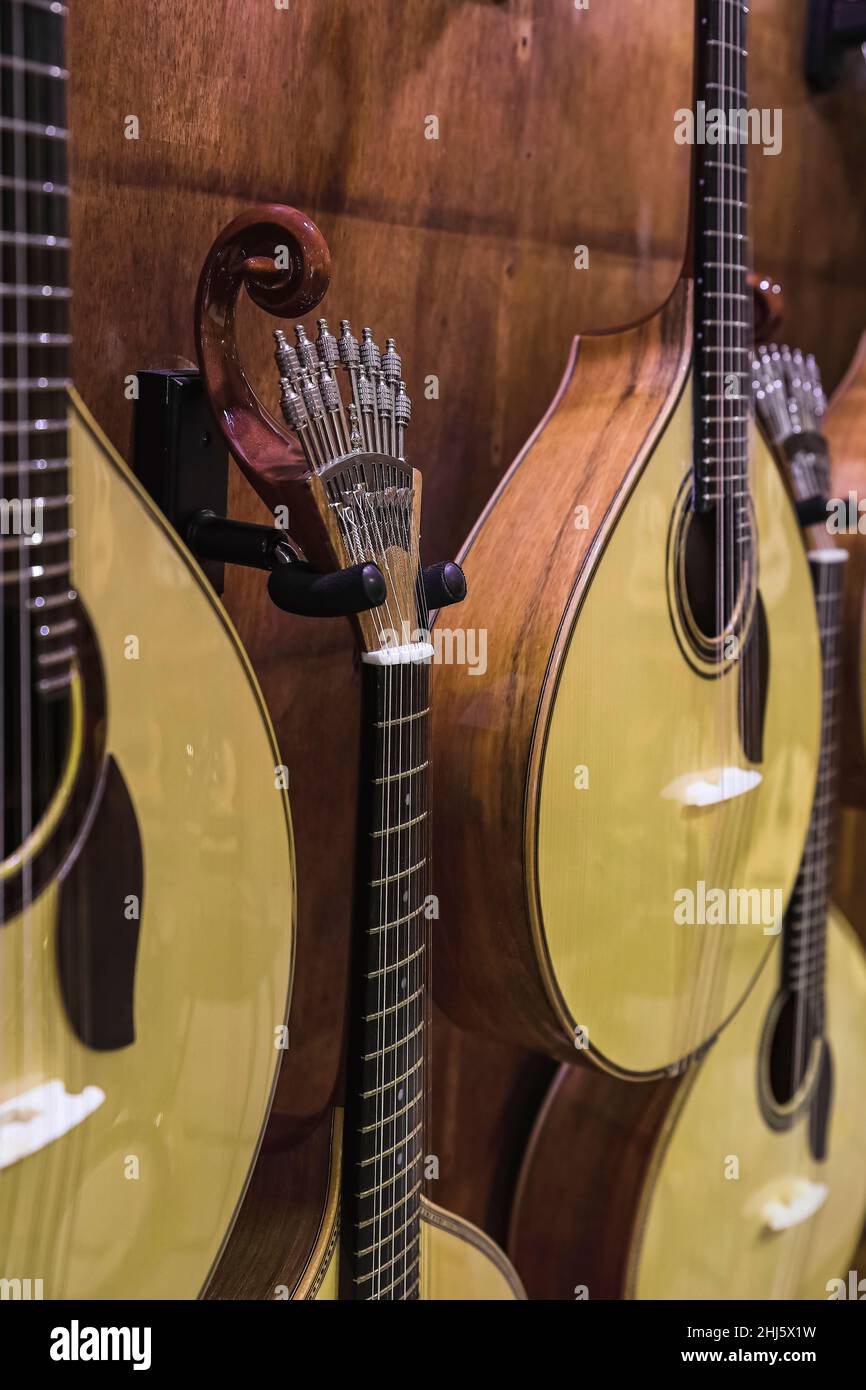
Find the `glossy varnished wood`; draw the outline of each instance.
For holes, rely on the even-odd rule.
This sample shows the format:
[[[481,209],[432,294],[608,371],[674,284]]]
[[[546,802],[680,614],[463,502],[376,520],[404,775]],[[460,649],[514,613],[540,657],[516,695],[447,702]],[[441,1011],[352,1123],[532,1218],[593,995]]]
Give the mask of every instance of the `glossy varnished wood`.
[[[442,1006],[466,1028],[546,1047],[554,1056],[563,1050],[563,1032],[551,1020],[547,991],[527,925],[527,884],[525,876],[525,814],[530,755],[544,673],[576,578],[590,551],[593,531],[575,526],[576,507],[587,506],[590,517],[604,518],[622,481],[623,461],[638,458],[676,393],[686,368],[687,291],[684,282],[665,311],[625,336],[590,338],[580,345],[580,382],[574,378],[579,349],[576,342],[560,390],[548,413],[473,530],[461,556],[469,587],[460,623],[488,632],[487,671],[472,677],[467,667],[444,666],[438,675],[433,738],[441,745],[460,746],[460,756],[445,758],[438,771],[441,802],[454,810],[434,823],[434,860],[449,866],[439,888],[443,909],[435,977]],[[490,953],[500,961],[495,997],[490,996]],[[520,523],[529,502],[536,508],[532,526]]]
[[[461,749],[440,768],[448,814],[437,821],[436,857],[447,864],[437,969],[441,1004],[462,1026],[576,1059],[574,1027],[589,1030],[589,1052],[603,1066],[626,1073],[660,1071],[698,1048],[733,1012],[761,965],[769,943],[754,926],[715,928],[713,941],[697,940],[673,921],[674,892],[701,879],[778,887],[784,902],[794,881],[810,806],[818,730],[817,636],[813,625],[792,623],[792,613],[809,612],[809,578],[796,523],[774,464],[757,443],[754,488],[761,559],[761,589],[774,651],[761,777],[747,797],[696,812],[679,803],[677,781],[714,767],[736,743],[737,676],[703,681],[684,660],[672,632],[665,583],[665,542],[690,457],[688,290],[685,281],[663,312],[629,334],[582,340],[576,368],[543,426],[496,493],[461,557],[470,587],[461,621],[487,631],[487,672],[445,663],[439,673],[433,728],[438,744]],[[799,670],[802,718],[789,700],[789,681]],[[646,957],[640,948],[647,920],[652,923],[653,947]],[[669,701],[679,710],[678,737],[669,736]],[[582,765],[589,784],[576,790],[573,776]]]
[[[681,1080],[635,1084],[615,1079],[598,1072],[563,1065],[559,1070],[538,1113],[514,1191],[507,1248],[525,1284],[530,1299],[622,1299],[631,1244],[650,1157],[673,1106]]]

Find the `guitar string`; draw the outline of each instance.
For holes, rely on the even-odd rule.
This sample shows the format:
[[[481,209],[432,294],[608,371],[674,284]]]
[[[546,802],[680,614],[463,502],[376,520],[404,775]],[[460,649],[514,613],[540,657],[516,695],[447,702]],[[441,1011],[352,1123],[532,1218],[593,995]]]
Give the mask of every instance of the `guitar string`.
[[[384,1115],[384,1050],[388,1033],[387,1018],[392,1017],[394,1021],[394,1035],[398,1035],[399,1009],[388,1010],[387,1003],[387,990],[386,983],[389,970],[394,968],[388,964],[389,930],[382,931],[385,942],[380,941],[379,952],[378,990],[377,1055],[377,1113],[376,1128],[380,1158],[375,1167],[379,1168],[377,1175],[377,1194],[382,1192],[381,1184],[384,1174],[381,1156],[385,1149],[384,1133],[387,1123],[393,1123],[394,1131],[391,1144],[393,1167],[397,1167],[397,1131],[400,1120],[386,1121]],[[394,705],[393,686],[398,683],[399,695],[397,728],[404,729],[403,717],[405,682],[403,671],[392,673],[389,663],[385,668],[385,710],[387,734],[387,749],[388,765],[390,770],[392,717]],[[391,1216],[391,1239],[383,1239],[381,1224],[381,1210],[374,1219],[374,1231],[377,1268],[381,1271],[384,1248],[395,1244],[394,1231],[398,1229],[398,1220]],[[393,544],[396,539],[394,505],[386,499],[383,508],[383,526],[386,539]],[[390,823],[390,794],[386,798],[386,833],[382,836],[385,846],[386,866],[379,876],[390,879],[390,836],[393,832]],[[370,514],[364,529],[370,534],[374,530],[378,530],[378,523],[369,498],[364,494],[361,507],[362,515],[365,506]],[[408,1131],[413,1105],[404,1110],[404,1132],[403,1159],[408,1157]],[[380,556],[387,561],[387,546],[380,540],[378,544],[369,548],[371,558]],[[404,951],[400,941],[401,928],[397,925],[396,938],[395,963],[408,953],[408,943]],[[394,1284],[393,1267],[399,1261],[393,1256],[383,1263],[389,1274],[385,1289]],[[406,1065],[399,1060],[399,1046],[391,1046],[395,1059],[395,1076],[406,1070]],[[408,1276],[408,1259],[411,1249],[404,1240],[404,1292]],[[415,766],[414,745],[414,726],[410,723],[410,768]],[[404,632],[404,618],[408,626],[408,614],[404,615],[398,602],[398,616],[400,623],[400,633]],[[388,920],[387,898],[388,888],[387,882],[383,887],[385,904],[384,921]],[[375,1282],[377,1293],[382,1293],[380,1273]],[[404,1172],[407,1176],[411,1171],[409,1164],[404,1164]],[[411,925],[407,920],[406,926],[407,944]],[[408,1063],[408,1041],[402,1044],[407,1051],[405,1062]],[[398,884],[402,879],[402,868],[397,875]],[[403,1031],[408,1034],[411,1030],[408,1022]],[[383,466],[373,464],[374,473]],[[407,851],[411,855],[411,834]],[[397,598],[398,592],[392,585],[391,590]],[[391,1186],[396,1188],[397,1184],[392,1176]],[[381,1209],[381,1202],[377,1196],[376,1205]],[[384,641],[380,630],[380,644],[384,646]],[[402,777],[398,783],[402,796]],[[392,1104],[392,1115],[398,1108]],[[408,1200],[404,1191],[403,1204]],[[401,914],[396,912],[398,923]],[[398,1181],[408,1181],[406,1176]],[[402,855],[398,846],[398,858]],[[401,818],[398,811],[398,825]],[[405,553],[410,553],[407,545]],[[379,490],[384,494],[384,487]],[[392,1202],[392,1206],[400,1205]]]
[[[18,696],[20,703],[18,719],[18,772],[20,776],[21,796],[19,835],[21,844],[25,844],[32,828],[31,741],[29,698],[30,692],[30,624],[29,617],[30,583],[26,552],[22,543],[21,528],[15,550],[18,575]],[[23,1058],[32,1057],[39,1074],[44,1074],[48,1042],[45,1030],[50,1027],[49,1010],[40,1010],[41,1018],[28,1017],[26,1002],[31,988],[35,990],[37,999],[44,985],[42,963],[38,955],[33,959],[30,924],[33,895],[32,864],[29,854],[22,863],[21,944],[21,998],[25,1005],[23,1012]],[[19,496],[26,496],[26,472],[22,462],[28,458],[28,396],[23,384],[27,375],[27,357],[25,345],[30,328],[26,294],[19,287],[16,298],[15,321],[19,340],[16,353],[18,430],[16,435],[18,468],[17,487]],[[14,198],[16,226],[26,226],[26,200],[22,186],[28,175],[26,142],[20,126],[15,126],[12,143],[16,186]],[[25,58],[26,47],[21,6],[16,2],[10,11],[13,56],[19,61]],[[27,285],[27,260],[25,247],[19,243],[14,249],[15,284],[20,287]],[[12,77],[16,108],[25,109],[23,71],[17,67]],[[37,1250],[41,1204],[36,1203],[32,1213],[30,1247]],[[34,1024],[39,1027],[40,1039],[36,1046]]]

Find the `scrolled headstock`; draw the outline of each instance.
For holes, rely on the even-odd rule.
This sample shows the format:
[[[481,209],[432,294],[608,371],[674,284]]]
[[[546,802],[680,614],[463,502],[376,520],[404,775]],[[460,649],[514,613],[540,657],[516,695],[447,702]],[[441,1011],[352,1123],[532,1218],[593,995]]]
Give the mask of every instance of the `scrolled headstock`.
[[[367,327],[358,341],[345,319],[338,338],[321,318],[313,341],[302,323],[296,325],[293,345],[282,330],[275,331],[282,422],[267,410],[244,373],[235,338],[235,307],[243,289],[261,308],[278,317],[302,316],[318,305],[328,286],[331,260],[322,234],[310,218],[292,208],[271,205],[241,214],[220,233],[207,256],[199,282],[196,307],[197,348],[201,370],[221,430],[247,478],[271,509],[287,509],[293,545],[317,571],[334,571],[373,562],[385,579],[386,597],[381,605],[354,618],[362,647],[378,660],[403,659],[406,647],[426,640],[427,610],[419,554],[420,474],[405,463],[404,446],[411,408],[394,339],[388,339],[383,353]]]

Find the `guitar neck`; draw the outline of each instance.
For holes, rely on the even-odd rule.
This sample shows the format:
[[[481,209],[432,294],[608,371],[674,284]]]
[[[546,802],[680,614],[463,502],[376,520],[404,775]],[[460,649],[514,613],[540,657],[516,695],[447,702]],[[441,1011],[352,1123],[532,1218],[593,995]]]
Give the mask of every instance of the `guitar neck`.
[[[60,635],[64,640],[36,658],[33,686],[43,696],[63,692],[68,685],[75,651],[74,624],[66,611],[75,599],[70,588],[69,472],[66,392],[69,378],[69,261],[66,104],[67,73],[64,64],[65,7],[40,0],[11,0],[0,8],[0,110],[2,222],[0,233],[0,283],[2,364],[0,442],[0,489],[3,498],[2,581],[8,607],[16,598],[22,614],[46,619],[37,633],[44,640]]]
[[[839,750],[838,730],[841,648],[846,551],[830,549],[811,553],[810,559],[820,635],[823,689],[821,715],[822,721],[818,778],[803,859],[785,920],[782,975],[783,987],[808,1005],[808,1012],[817,1034],[823,1033],[825,1013],[824,989],[826,946],[826,922],[830,891],[836,811]]]
[[[350,1256],[354,1297],[364,1299],[410,1299],[419,1297],[420,1259],[420,1209],[424,1154],[424,1088],[429,866],[428,768],[429,666],[425,663],[405,662],[391,665],[364,663],[363,732],[358,862],[359,876],[353,960],[352,1016],[350,1020],[347,1119],[344,1190],[347,1210],[344,1243]]]
[[[695,509],[704,512],[723,505],[732,512],[731,532],[739,535],[744,529],[749,483],[749,428],[751,413],[749,378],[753,338],[753,307],[749,281],[747,161],[749,123],[740,116],[748,109],[747,56],[747,7],[739,0],[697,0],[697,64],[693,216],[695,259]]]

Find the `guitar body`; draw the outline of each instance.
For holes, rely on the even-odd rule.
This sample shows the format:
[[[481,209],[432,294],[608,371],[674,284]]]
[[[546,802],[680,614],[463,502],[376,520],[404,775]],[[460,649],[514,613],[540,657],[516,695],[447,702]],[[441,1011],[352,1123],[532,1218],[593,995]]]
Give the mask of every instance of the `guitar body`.
[[[513,1209],[509,1247],[533,1298],[573,1298],[575,1287],[585,1286],[589,1297],[635,1297],[643,1299],[826,1298],[828,1279],[846,1276],[866,1206],[866,1112],[862,1103],[866,1049],[866,959],[847,922],[833,909],[828,922],[829,1035],[835,1069],[828,1158],[818,1164],[810,1155],[807,1114],[795,1115],[789,1128],[774,1131],[765,1119],[765,1024],[778,988],[778,951],[736,1018],[703,1059],[682,1080],[634,1087],[563,1067],[540,1115],[523,1166]],[[824,1203],[786,1230],[770,1230],[766,1222],[770,1202],[790,1200],[795,1180],[803,1183],[803,1202],[817,1197],[816,1185],[828,1188]],[[589,1170],[586,1184],[560,1178],[564,1148]],[[540,1216],[551,1217],[551,1192],[556,1196],[556,1217],[539,1225]]]
[[[787,1130],[775,1131],[764,1117],[769,1100],[766,1072],[765,1026],[778,984],[775,970],[767,970],[740,1014],[681,1089],[651,1165],[633,1249],[627,1294],[643,1299],[730,1298],[764,1299],[827,1298],[827,1280],[846,1276],[866,1210],[866,1106],[866,958],[848,923],[833,909],[828,918],[827,990],[834,1083],[828,1158],[817,1163],[810,1152],[808,1112],[800,1110]],[[766,1221],[771,1202],[791,1200],[793,1182],[811,1184],[811,1193],[803,1188],[801,1220],[784,1230],[770,1230]],[[806,1214],[821,1185],[827,1188],[825,1201],[810,1215]],[[738,1162],[739,1178],[726,1178],[731,1156]]]
[[[552,409],[497,491],[460,557],[469,582],[462,623],[487,630],[488,672],[476,681],[465,666],[442,664],[434,734],[440,750],[459,745],[460,757],[440,760],[440,786],[449,817],[436,825],[436,858],[450,870],[437,887],[443,899],[437,982],[440,1002],[462,1026],[520,1042],[568,1060],[587,1055],[607,1070],[626,1076],[659,1074],[702,1048],[736,1011],[758,974],[773,941],[757,924],[684,927],[674,919],[675,894],[684,888],[739,885],[789,896],[797,871],[815,783],[819,729],[819,650],[807,564],[794,513],[775,464],[752,428],[752,488],[759,554],[757,586],[769,653],[759,756],[749,756],[738,715],[740,680],[763,684],[746,662],[702,661],[690,648],[680,582],[692,449],[691,294],[684,281],[659,315],[625,334],[582,342]]]
[[[73,686],[73,734],[56,795],[29,845],[3,865],[4,880],[31,873],[23,905],[0,928],[0,1274],[42,1279],[45,1298],[189,1298],[200,1294],[216,1262],[254,1163],[279,1063],[277,1031],[286,1021],[293,963],[295,899],[292,836],[286,793],[276,789],[274,736],[254,678],[233,630],[197,566],[76,402],[69,417],[74,486],[73,574],[89,632]],[[75,813],[70,846],[48,877],[38,868],[59,828]]]
[[[526,1295],[516,1271],[497,1245],[476,1226],[423,1198],[421,1205],[420,1264],[420,1296],[422,1300],[493,1301],[525,1299]],[[296,1299],[338,1300],[340,1284],[339,1223],[338,1214],[342,1127],[342,1115],[335,1111],[332,1133],[331,1184],[317,1243],[299,1283],[292,1296]]]

